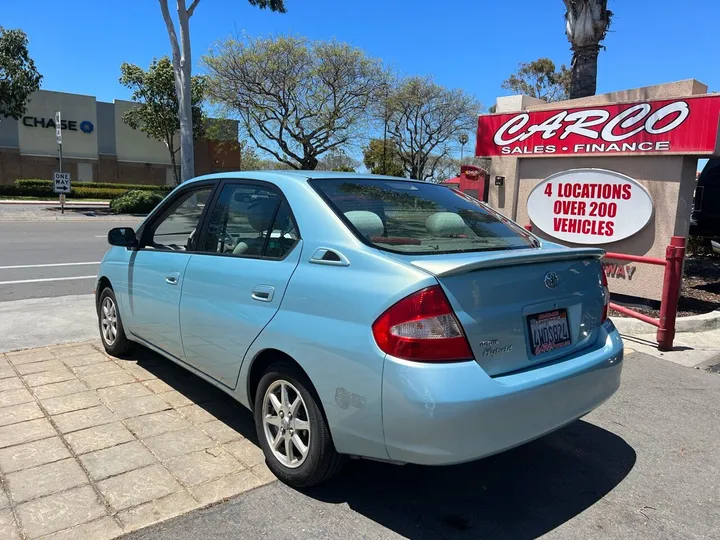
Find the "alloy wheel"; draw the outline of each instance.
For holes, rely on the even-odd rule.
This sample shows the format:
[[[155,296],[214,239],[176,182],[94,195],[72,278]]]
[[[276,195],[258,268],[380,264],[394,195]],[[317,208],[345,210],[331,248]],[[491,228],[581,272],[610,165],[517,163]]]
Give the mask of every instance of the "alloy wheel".
[[[108,346],[112,346],[114,344],[117,337],[117,310],[114,301],[109,297],[105,297],[102,302],[101,307],[101,321],[102,335],[103,339]]]
[[[286,380],[277,380],[270,385],[264,395],[262,409],[264,433],[269,446],[275,458],[284,466],[290,468],[297,468],[304,462],[308,455],[311,439],[311,429],[306,405],[298,389]]]

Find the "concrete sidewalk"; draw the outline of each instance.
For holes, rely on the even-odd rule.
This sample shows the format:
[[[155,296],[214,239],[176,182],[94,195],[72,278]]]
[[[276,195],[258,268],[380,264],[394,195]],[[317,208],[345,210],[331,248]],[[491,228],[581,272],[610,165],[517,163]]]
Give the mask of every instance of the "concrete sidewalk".
[[[109,213],[107,204],[99,203],[78,203],[66,205],[65,214],[61,214],[59,204],[44,202],[40,204],[33,202],[27,204],[23,201],[15,201],[11,202],[0,202],[0,222],[17,221],[90,221],[117,220],[131,220],[136,222],[144,216],[134,215],[116,215]]]
[[[655,333],[649,334],[621,334],[626,348],[631,348],[639,352],[686,367],[700,367],[720,362],[720,330],[711,330],[711,331],[677,334],[674,340],[672,351],[663,352],[658,350]]]
[[[105,355],[97,341],[0,354],[0,539],[104,540],[233,496],[274,480],[264,463],[263,454],[254,442],[254,426],[251,414],[190,373],[144,350],[127,361]]]
[[[0,353],[13,350],[94,339],[98,337],[97,317],[94,304],[94,294],[66,296],[0,302]]]

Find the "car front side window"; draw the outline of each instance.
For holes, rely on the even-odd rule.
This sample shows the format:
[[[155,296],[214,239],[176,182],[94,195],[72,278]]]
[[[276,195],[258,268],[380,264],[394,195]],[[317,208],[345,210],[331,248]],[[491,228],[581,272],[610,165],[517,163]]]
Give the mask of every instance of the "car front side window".
[[[207,186],[202,188],[190,191],[182,195],[173,203],[171,211],[157,222],[152,225],[151,230],[148,236],[147,248],[166,250],[185,251],[189,250],[197,229],[205,206],[213,190],[212,186]]]

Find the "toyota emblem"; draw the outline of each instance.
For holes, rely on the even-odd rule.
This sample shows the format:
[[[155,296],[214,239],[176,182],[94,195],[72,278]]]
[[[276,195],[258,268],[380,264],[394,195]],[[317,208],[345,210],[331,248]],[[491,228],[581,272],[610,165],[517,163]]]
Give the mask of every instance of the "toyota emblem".
[[[544,280],[545,286],[550,289],[554,289],[557,286],[558,282],[558,277],[556,273],[554,272],[549,272],[545,274]]]

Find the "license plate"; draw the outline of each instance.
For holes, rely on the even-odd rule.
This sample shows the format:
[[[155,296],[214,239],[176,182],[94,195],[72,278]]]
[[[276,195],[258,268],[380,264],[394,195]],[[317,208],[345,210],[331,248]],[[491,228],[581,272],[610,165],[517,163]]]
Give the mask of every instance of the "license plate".
[[[548,352],[571,344],[566,308],[556,310],[528,316],[528,324],[530,336],[530,342],[532,354],[536,355]]]

